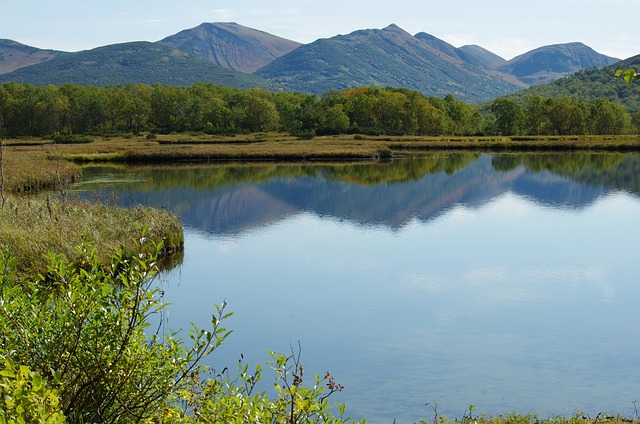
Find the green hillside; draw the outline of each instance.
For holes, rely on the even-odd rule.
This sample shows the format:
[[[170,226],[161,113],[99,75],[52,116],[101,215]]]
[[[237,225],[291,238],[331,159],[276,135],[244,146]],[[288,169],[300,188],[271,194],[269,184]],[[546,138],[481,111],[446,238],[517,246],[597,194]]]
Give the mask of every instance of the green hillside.
[[[57,56],[60,52],[52,50],[46,50],[40,49],[19,43],[15,41],[6,39],[0,39],[0,74],[11,72],[21,68],[44,62]]]
[[[277,86],[256,76],[220,67],[209,62],[197,54],[185,52],[171,47],[149,42],[132,42],[105,46],[90,50],[72,53],[62,53],[47,62],[20,69],[0,76],[0,82],[10,82],[29,83],[35,85],[61,84],[70,83],[81,85],[102,86],[124,84],[158,83],[175,86],[189,86],[201,81],[236,88],[258,87],[272,90]]]
[[[285,86],[290,90],[318,94],[334,89],[338,90],[363,86],[400,87],[418,91],[428,96],[445,97],[448,93],[469,103],[492,99],[515,91],[525,86],[505,79],[504,75],[486,68],[463,62],[458,58],[447,55],[433,45],[411,35],[395,25],[391,25],[383,29],[360,30],[353,33],[320,40],[301,46],[258,70],[255,74]]]
[[[546,98],[575,97],[585,102],[590,103],[599,98],[606,99],[622,105],[631,113],[640,112],[640,105],[639,84],[628,85],[623,79],[613,77],[618,69],[626,69],[631,68],[640,69],[640,54],[601,69],[594,68],[582,70],[570,76],[562,78],[548,84],[532,87],[509,96],[517,100],[522,100],[528,96],[538,96]]]

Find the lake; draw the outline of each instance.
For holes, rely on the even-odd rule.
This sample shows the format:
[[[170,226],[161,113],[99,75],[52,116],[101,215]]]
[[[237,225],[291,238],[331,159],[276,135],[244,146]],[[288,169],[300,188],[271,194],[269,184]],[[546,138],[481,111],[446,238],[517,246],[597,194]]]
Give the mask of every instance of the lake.
[[[307,382],[328,370],[345,389],[331,399],[347,403],[347,416],[376,423],[409,423],[433,416],[435,404],[439,414],[460,418],[472,403],[475,414],[536,413],[542,418],[584,411],[594,417],[600,412],[634,415],[634,401],[640,400],[640,312],[640,155],[576,154],[438,154],[401,158],[389,163],[295,164],[188,164],[159,167],[87,167],[77,194],[125,205],[142,204],[171,209],[180,217],[185,229],[184,262],[158,280],[171,304],[166,317],[170,328],[188,328],[190,321],[206,328],[215,305],[225,300],[234,314],[225,325],[235,331],[208,363],[218,370],[235,364],[242,353],[247,364],[265,363],[269,349],[289,353],[300,344]]]

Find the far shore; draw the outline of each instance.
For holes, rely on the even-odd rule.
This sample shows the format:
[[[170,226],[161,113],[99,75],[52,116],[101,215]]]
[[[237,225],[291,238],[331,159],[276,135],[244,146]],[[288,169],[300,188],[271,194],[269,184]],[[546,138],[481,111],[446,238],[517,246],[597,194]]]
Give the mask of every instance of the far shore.
[[[640,135],[585,136],[444,136],[440,137],[392,136],[375,136],[358,134],[321,136],[306,139],[281,133],[260,133],[225,136],[196,133],[178,134],[147,134],[106,137],[81,137],[86,142],[63,144],[44,138],[5,139],[8,161],[14,153],[17,158],[26,154],[31,158],[36,157],[59,159],[77,163],[96,162],[124,162],[153,163],[183,161],[267,160],[272,161],[344,160],[390,159],[396,156],[412,153],[447,150],[469,150],[495,152],[524,151],[640,151]]]

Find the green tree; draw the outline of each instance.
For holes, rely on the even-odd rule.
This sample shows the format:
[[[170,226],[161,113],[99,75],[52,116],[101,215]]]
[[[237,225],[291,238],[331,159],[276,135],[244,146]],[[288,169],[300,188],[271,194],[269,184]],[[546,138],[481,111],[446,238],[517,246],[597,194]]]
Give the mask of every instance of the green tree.
[[[631,123],[634,127],[634,131],[639,132],[640,132],[640,112],[635,112],[631,117]]]
[[[379,88],[375,87],[359,87],[357,88],[344,90],[342,94],[345,100],[345,111],[349,117],[353,132],[376,133],[380,132],[380,125],[377,114],[375,113],[376,109],[375,105],[376,101],[375,95]]]
[[[445,111],[449,119],[450,126],[447,132],[456,135],[471,135],[479,133],[484,123],[484,119],[477,109],[455,98],[449,94],[443,99],[445,107]]]
[[[547,104],[548,116],[553,134],[562,135],[574,135],[585,134],[587,129],[585,115],[586,117],[585,104],[573,97],[565,97],[558,99],[548,99]]]
[[[627,111],[622,106],[604,99],[597,99],[591,107],[590,122],[591,133],[601,135],[622,134],[625,129],[629,127],[631,119]]]
[[[154,84],[150,100],[150,120],[157,130],[168,132],[173,131],[182,131],[188,128],[186,115],[188,102],[183,88],[174,87],[158,84]]]
[[[524,115],[522,107],[512,100],[505,98],[500,98],[492,101],[491,109],[496,121],[497,132],[503,135],[521,135],[524,123]]]
[[[107,126],[109,103],[108,97],[104,89],[96,87],[88,87],[66,84],[60,87],[61,92],[69,99],[69,114],[68,127],[71,132],[78,134],[103,133]]]
[[[547,105],[541,97],[537,96],[532,96],[525,99],[524,109],[525,117],[524,129],[527,134],[532,135],[547,135],[551,133],[551,124]]]
[[[262,90],[252,89],[244,94],[244,114],[243,127],[252,132],[270,131],[274,131],[279,128],[280,118],[274,102],[268,99],[267,93]]]
[[[321,129],[323,133],[330,134],[337,134],[344,133],[349,127],[350,123],[349,118],[345,112],[343,104],[335,104],[327,109],[321,121]]]
[[[439,135],[444,133],[445,129],[442,117],[434,105],[420,93],[412,92],[408,97],[408,110],[410,114],[409,122],[412,126],[412,130],[408,133],[419,135]]]

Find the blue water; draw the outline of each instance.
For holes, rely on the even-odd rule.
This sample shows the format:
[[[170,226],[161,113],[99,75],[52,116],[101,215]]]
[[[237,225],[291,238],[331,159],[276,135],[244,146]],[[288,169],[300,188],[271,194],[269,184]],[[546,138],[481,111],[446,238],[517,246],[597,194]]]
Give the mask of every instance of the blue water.
[[[271,178],[263,178],[271,164],[247,172],[264,176],[257,181],[242,177],[213,184],[202,184],[202,179],[219,171],[219,166],[162,170],[87,169],[85,181],[102,180],[99,188],[83,185],[81,191],[115,192],[121,204],[143,203],[171,209],[180,215],[185,227],[185,255],[183,265],[163,275],[160,282],[171,305],[167,313],[171,328],[187,327],[190,321],[206,328],[215,305],[225,300],[234,314],[226,324],[234,332],[208,363],[217,369],[234,366],[241,353],[249,364],[267,362],[269,349],[287,353],[300,342],[308,383],[314,374],[329,372],[346,388],[333,399],[347,403],[347,416],[366,419],[370,423],[412,423],[437,413],[460,418],[471,403],[475,414],[536,413],[542,418],[559,414],[613,412],[632,415],[635,400],[640,399],[640,317],[637,306],[640,295],[640,200],[634,182],[638,158],[630,155],[605,167],[533,167],[534,156],[504,170],[495,164],[501,157],[481,155],[466,159],[466,166],[420,173],[409,178],[364,180],[354,177],[337,177],[332,167],[321,167],[298,177],[276,172]],[[392,167],[416,167],[421,159],[396,160]],[[173,172],[177,177],[171,184],[164,178]],[[379,166],[381,174],[389,173],[389,167]],[[356,176],[365,172],[354,164]]]

